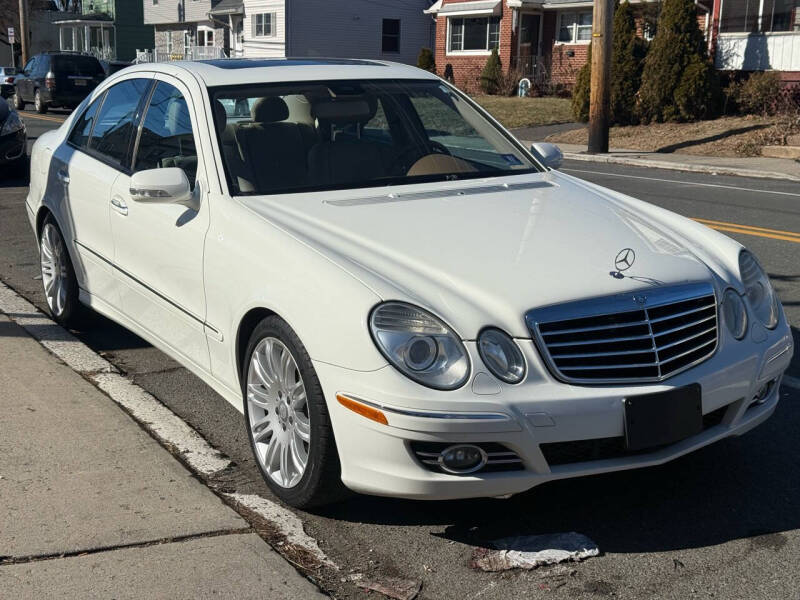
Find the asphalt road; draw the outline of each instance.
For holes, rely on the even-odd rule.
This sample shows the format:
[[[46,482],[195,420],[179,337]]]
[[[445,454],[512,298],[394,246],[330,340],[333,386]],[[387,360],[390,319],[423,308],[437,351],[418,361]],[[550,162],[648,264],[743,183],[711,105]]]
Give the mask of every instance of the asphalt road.
[[[423,581],[421,599],[470,599],[610,597],[623,598],[798,598],[800,586],[800,455],[798,445],[800,390],[784,386],[777,414],[764,425],[743,437],[727,440],[661,467],[547,484],[511,499],[431,503],[363,497],[312,514],[301,513],[307,530],[342,570],[320,574],[322,588],[339,598],[357,598],[363,595],[346,576],[353,571],[372,577],[398,576]],[[795,183],[700,175],[584,163],[566,163],[563,170],[692,217],[715,221],[759,255],[779,292],[800,344],[800,187]],[[145,342],[99,315],[78,335],[172,409],[237,463],[224,482],[229,491],[270,495],[253,464],[241,415],[191,374]],[[486,541],[502,536],[577,531],[597,541],[603,556],[562,569],[486,574],[467,567],[473,548]],[[0,278],[42,308],[37,252],[24,212],[25,182],[13,177],[0,182]],[[54,123],[27,118],[30,135]],[[795,359],[789,374],[800,379],[800,359]]]

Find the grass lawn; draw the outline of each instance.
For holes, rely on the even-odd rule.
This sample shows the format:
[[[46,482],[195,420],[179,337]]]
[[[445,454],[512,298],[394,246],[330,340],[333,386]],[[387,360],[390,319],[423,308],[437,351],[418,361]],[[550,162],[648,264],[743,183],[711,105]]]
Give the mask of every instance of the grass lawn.
[[[615,148],[667,153],[676,152],[688,154],[729,157],[754,156],[760,155],[761,146],[775,144],[782,145],[785,134],[794,133],[799,124],[793,124],[779,117],[743,116],[734,116],[690,123],[658,123],[647,125],[616,127],[610,128],[610,147]],[[588,132],[586,128],[550,135],[547,140],[555,143],[574,144],[588,144]]]
[[[517,128],[558,123],[573,122],[569,98],[544,97],[529,98],[494,96],[474,96],[473,99],[489,112],[496,119],[507,128]]]

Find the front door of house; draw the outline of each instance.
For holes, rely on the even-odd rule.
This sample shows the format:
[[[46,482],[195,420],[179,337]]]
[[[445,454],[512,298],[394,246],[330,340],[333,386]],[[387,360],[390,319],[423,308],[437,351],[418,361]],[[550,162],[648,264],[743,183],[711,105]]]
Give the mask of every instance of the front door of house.
[[[521,17],[519,61],[520,65],[526,74],[532,73],[539,51],[539,36],[541,15],[537,14],[522,13]]]

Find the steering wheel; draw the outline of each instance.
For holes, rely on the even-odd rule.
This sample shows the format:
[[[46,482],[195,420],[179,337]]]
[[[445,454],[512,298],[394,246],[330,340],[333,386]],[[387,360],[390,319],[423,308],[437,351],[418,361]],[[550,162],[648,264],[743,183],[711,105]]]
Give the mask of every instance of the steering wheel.
[[[447,156],[452,156],[451,152],[442,144],[433,140],[427,140],[425,147],[416,144],[409,146],[400,152],[397,158],[396,169],[398,173],[403,175],[407,173],[410,169],[420,158],[433,154],[439,154]]]

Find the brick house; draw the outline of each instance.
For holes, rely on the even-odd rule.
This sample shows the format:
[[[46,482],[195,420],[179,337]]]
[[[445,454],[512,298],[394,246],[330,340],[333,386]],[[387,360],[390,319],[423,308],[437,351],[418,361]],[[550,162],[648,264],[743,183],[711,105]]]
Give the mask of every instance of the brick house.
[[[569,88],[574,83],[577,73],[586,61],[591,40],[593,4],[591,0],[439,0],[425,12],[436,17],[436,35],[435,56],[438,72],[465,89],[474,90],[478,85],[480,74],[493,47],[497,47],[504,71],[512,70],[521,77],[529,78],[534,86],[540,88]],[[659,3],[632,0],[639,25],[639,34],[650,39],[654,33]],[[711,8],[697,1],[698,25],[708,34],[710,28]],[[749,0],[724,0],[728,2]]]

